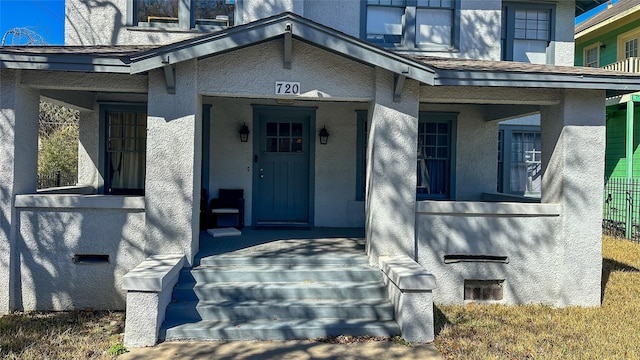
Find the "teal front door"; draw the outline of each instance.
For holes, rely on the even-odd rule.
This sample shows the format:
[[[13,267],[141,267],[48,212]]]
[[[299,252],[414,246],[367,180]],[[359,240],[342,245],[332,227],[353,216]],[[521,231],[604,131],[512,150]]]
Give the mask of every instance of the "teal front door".
[[[256,133],[254,139],[254,189],[253,193],[254,207],[254,223],[258,226],[309,226],[310,212],[310,186],[309,182],[310,146],[310,138],[309,133],[311,118],[308,111],[284,110],[270,109],[261,111],[256,109]]]

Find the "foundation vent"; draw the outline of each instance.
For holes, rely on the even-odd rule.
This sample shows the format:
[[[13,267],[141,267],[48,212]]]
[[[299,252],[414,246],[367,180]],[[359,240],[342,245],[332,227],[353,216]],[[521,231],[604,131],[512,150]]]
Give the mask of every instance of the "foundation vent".
[[[101,254],[75,254],[72,259],[73,264],[104,264],[109,263],[109,255]]]
[[[466,262],[484,262],[503,263],[508,264],[509,260],[507,256],[483,255],[444,255],[444,263],[447,264]]]
[[[503,286],[504,280],[464,280],[464,300],[485,301],[497,301],[503,299]]]

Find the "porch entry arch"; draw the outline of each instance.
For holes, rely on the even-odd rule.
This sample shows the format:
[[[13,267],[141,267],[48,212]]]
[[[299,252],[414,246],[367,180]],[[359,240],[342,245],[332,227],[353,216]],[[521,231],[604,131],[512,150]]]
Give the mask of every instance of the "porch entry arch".
[[[254,126],[253,163],[252,221],[254,227],[313,227],[315,148],[315,107],[295,107],[259,106],[255,105],[253,109]]]

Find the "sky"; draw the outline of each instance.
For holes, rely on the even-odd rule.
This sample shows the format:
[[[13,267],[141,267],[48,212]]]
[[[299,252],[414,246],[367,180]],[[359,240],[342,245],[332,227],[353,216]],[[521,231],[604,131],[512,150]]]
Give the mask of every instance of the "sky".
[[[50,45],[62,45],[64,42],[64,0],[0,0],[0,36],[4,36],[6,32],[12,29],[26,27],[42,36],[45,42]],[[606,4],[602,4],[601,6],[576,18],[576,24],[583,21],[601,11],[606,9]],[[14,38],[7,36],[5,43],[7,45],[24,45],[25,38],[18,37]],[[614,0],[611,2],[615,3],[619,0]]]
[[[17,28],[27,27],[41,35],[46,43],[50,45],[62,45],[64,42],[64,0],[0,0],[0,39],[4,36],[6,32],[12,29]],[[11,45],[14,40],[8,35],[4,44]],[[15,45],[23,45],[24,43],[15,43]],[[17,41],[25,39],[14,39]]]

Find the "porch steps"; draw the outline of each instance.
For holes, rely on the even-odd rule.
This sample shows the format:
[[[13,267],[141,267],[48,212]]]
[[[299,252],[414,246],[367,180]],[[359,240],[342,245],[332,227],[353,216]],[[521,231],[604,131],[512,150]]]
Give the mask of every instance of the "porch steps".
[[[165,340],[191,339],[200,340],[279,340],[312,338],[325,336],[352,335],[390,336],[399,334],[400,330],[394,319],[394,311],[382,281],[382,276],[379,270],[368,265],[368,260],[364,254],[306,255],[264,256],[219,255],[201,259],[199,266],[183,270],[173,293],[173,299],[167,310],[160,337]]]

